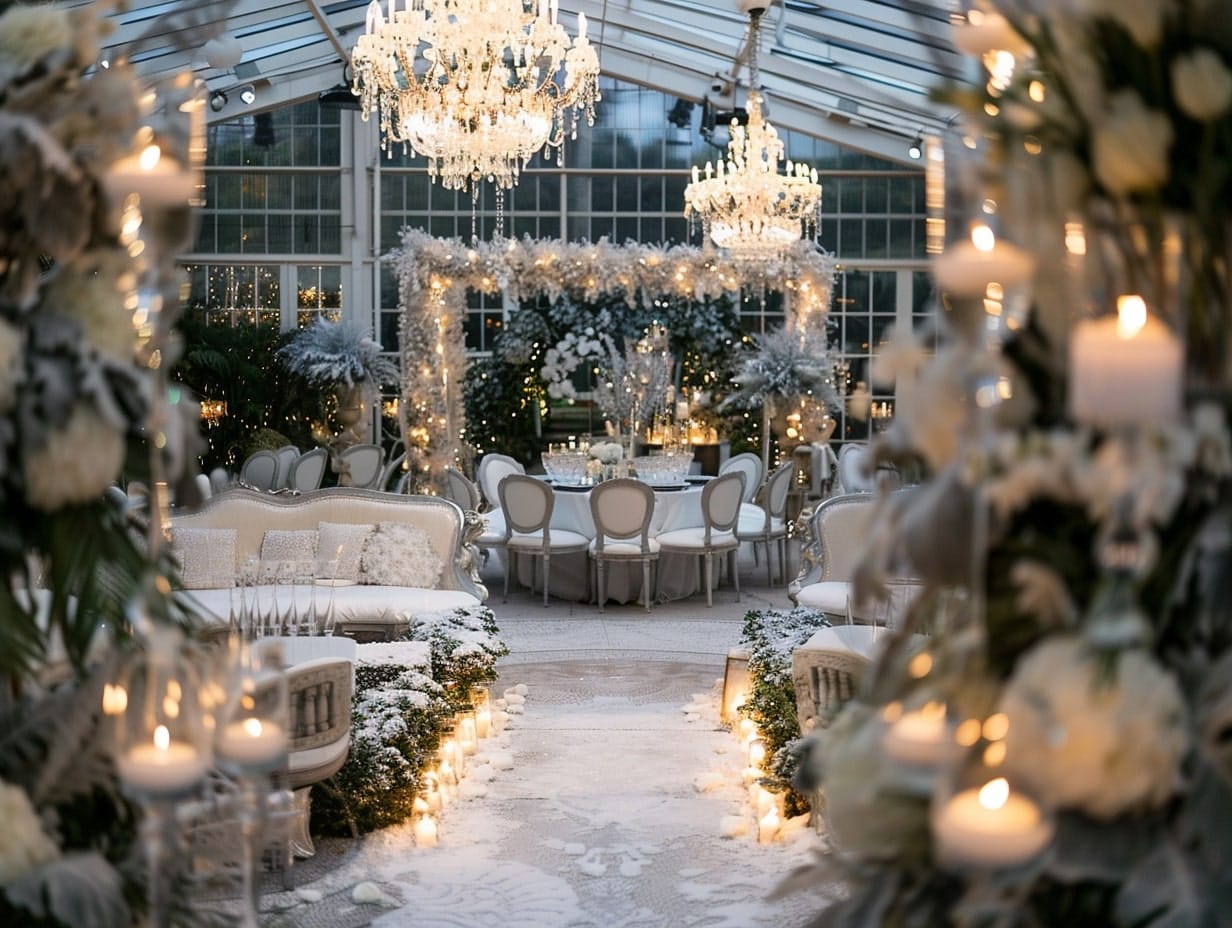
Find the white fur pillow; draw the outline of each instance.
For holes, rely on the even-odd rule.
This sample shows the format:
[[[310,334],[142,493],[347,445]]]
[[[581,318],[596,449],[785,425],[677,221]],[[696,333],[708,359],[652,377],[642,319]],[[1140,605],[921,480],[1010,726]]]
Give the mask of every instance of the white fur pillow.
[[[172,538],[172,553],[180,567],[180,578],[184,589],[210,589],[231,587],[236,584],[235,557],[237,533],[235,529],[209,528],[176,528]]]
[[[315,562],[317,553],[317,531],[310,529],[305,530],[267,530],[264,534],[260,549],[260,560],[266,564],[281,562]]]
[[[359,580],[361,557],[366,539],[375,530],[371,524],[318,522],[317,577],[321,579],[355,582]]]
[[[360,569],[360,582],[367,584],[435,589],[438,583],[443,569],[442,561],[433,548],[429,534],[423,529],[400,522],[381,522],[369,537],[364,547]]]

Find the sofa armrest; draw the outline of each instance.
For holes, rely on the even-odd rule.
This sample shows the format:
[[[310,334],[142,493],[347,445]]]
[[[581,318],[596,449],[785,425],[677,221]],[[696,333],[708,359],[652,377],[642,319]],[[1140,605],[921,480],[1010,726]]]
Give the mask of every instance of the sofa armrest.
[[[320,658],[287,668],[287,675],[290,721],[289,753],[293,753],[318,748],[349,736],[351,723],[352,681],[353,671],[351,661],[340,658]]]

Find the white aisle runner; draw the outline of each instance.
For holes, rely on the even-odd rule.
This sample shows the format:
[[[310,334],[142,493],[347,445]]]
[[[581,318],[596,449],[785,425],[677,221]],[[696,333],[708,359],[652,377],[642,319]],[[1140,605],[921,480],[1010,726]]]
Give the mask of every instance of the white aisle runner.
[[[384,928],[644,928],[792,926],[806,924],[837,890],[819,886],[817,894],[770,902],[765,897],[784,875],[807,859],[817,839],[800,826],[781,843],[758,846],[755,823],[740,780],[741,760],[735,736],[718,728],[713,702],[690,722],[682,709],[696,692],[710,695],[716,674],[712,666],[648,661],[597,660],[514,666],[493,690],[524,681],[530,689],[525,712],[498,744],[485,743],[488,753],[512,755],[512,769],[498,770],[487,784],[472,783],[462,791],[487,795],[454,802],[443,817],[437,848],[415,848],[409,829],[393,829],[370,837],[350,870],[376,883],[391,906],[372,923]],[[749,833],[726,838],[736,827],[741,816]]]

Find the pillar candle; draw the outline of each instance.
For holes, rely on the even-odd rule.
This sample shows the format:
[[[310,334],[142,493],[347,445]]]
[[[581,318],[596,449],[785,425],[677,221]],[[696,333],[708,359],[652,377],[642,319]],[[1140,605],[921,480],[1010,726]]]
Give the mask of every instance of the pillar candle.
[[[952,864],[999,868],[1016,866],[1038,856],[1053,838],[1054,826],[1032,799],[1011,789],[1004,778],[995,778],[978,789],[963,790],[934,808],[931,823],[939,858]]]
[[[1109,426],[1144,424],[1166,424],[1180,415],[1183,361],[1181,344],[1162,322],[1147,313],[1145,303],[1140,296],[1130,295],[1118,298],[1118,315],[1080,321],[1074,328],[1069,345],[1069,413],[1079,423]]]
[[[438,828],[434,820],[429,815],[425,814],[415,820],[414,833],[416,845],[422,847],[435,847],[438,842]]]

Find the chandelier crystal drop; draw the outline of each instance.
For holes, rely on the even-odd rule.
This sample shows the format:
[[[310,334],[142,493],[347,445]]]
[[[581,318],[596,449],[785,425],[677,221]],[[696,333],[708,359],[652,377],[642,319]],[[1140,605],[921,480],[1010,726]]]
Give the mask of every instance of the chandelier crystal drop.
[[[522,169],[538,151],[555,148],[561,164],[564,135],[574,137],[579,113],[593,126],[595,103],[600,100],[598,55],[587,38],[586,16],[578,13],[578,36],[571,41],[558,19],[557,0],[402,0],[389,0],[386,13],[378,0],[371,0],[365,29],[352,52],[353,92],[360,97],[364,120],[377,111],[385,151],[399,143],[428,159],[430,175],[448,189],[464,190],[485,179],[506,190],[517,183]]]
[[[750,84],[747,127],[733,119],[727,157],[714,164],[708,162],[703,170],[693,165],[691,182],[685,189],[685,216],[701,218],[704,236],[721,248],[734,260],[758,262],[780,258],[793,243],[814,234],[819,217],[822,191],[816,170],[787,160],[786,174],[778,173],[779,165],[785,158],[785,147],[774,127],[763,118],[757,59],[762,10],[756,2],[750,4],[749,56]]]

